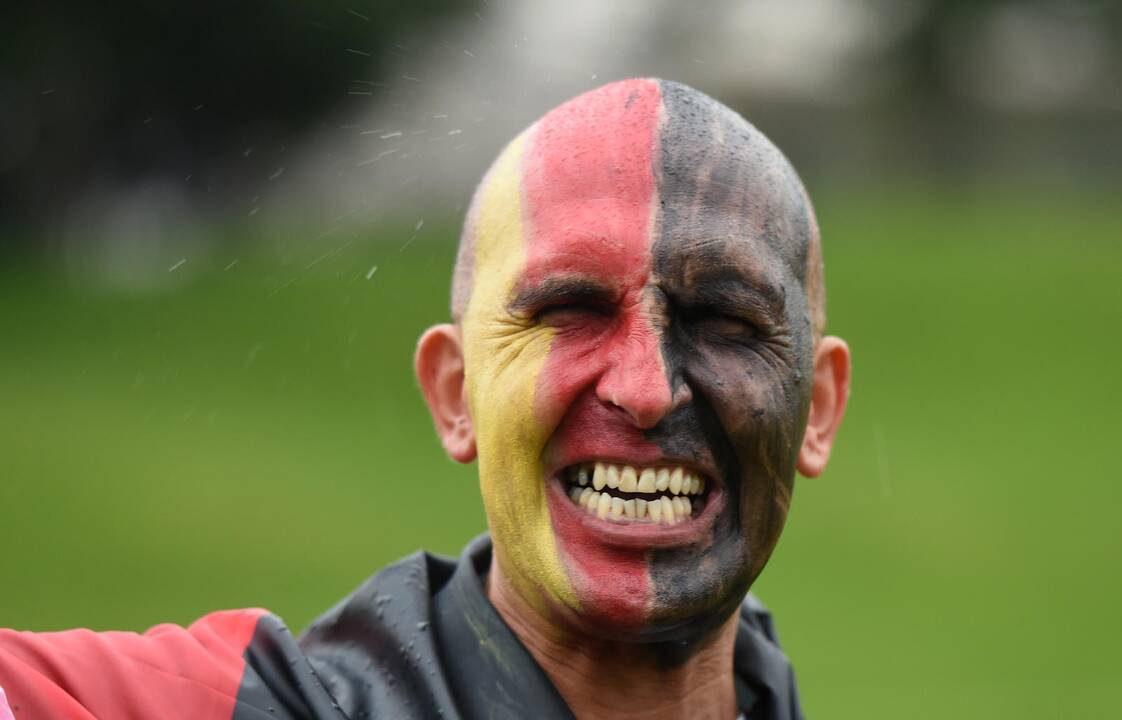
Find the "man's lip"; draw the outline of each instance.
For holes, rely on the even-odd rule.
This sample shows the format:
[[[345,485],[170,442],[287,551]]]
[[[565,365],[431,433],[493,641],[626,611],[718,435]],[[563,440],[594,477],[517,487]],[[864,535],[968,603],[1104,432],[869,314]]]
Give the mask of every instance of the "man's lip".
[[[722,486],[715,482],[709,485],[705,506],[697,516],[676,525],[671,526],[647,523],[631,523],[623,524],[595,517],[571,501],[559,471],[547,477],[547,498],[554,523],[576,524],[606,545],[632,550],[661,549],[697,544],[709,540],[716,519],[724,507],[726,495]]]

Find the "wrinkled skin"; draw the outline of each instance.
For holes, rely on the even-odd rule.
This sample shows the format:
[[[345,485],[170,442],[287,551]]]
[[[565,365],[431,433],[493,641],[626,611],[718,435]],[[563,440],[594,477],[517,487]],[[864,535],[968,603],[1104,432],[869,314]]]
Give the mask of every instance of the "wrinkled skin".
[[[788,163],[772,144],[737,114],[696,91],[667,81],[633,80],[607,85],[558,107],[508,146],[477,191],[461,251],[457,279],[464,380],[484,500],[502,575],[525,603],[552,621],[597,636],[634,641],[693,641],[704,637],[729,617],[765,564],[779,538],[791,500],[796,463],[810,402],[815,339],[804,281],[815,225],[804,191]],[[705,515],[648,543],[598,529],[566,498],[557,478],[564,467],[596,458],[641,464],[680,463],[702,472],[711,482]]]

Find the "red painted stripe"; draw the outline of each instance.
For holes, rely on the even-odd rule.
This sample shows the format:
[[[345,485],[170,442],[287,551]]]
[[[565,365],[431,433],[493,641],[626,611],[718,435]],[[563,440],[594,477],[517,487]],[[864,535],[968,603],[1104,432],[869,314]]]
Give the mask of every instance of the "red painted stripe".
[[[0,686],[4,686],[15,717],[87,720],[102,719],[143,720],[165,717],[187,717],[199,720],[230,720],[245,667],[243,654],[264,611],[255,609],[217,612],[204,617],[187,628],[161,624],[143,634],[81,630],[47,633],[31,633],[0,629]]]
[[[595,389],[595,396],[623,407],[628,399],[658,402],[668,401],[669,389],[661,361],[658,333],[641,310],[641,292],[650,274],[653,218],[656,188],[652,164],[656,151],[661,100],[657,81],[633,80],[608,85],[560,106],[538,122],[524,157],[522,184],[527,237],[527,260],[521,283],[532,287],[547,277],[575,274],[597,279],[616,289],[623,300],[618,318],[610,327],[587,328],[586,334],[558,333],[538,380],[535,412],[548,427],[556,426],[563,417],[578,430],[570,435],[574,442],[599,420],[575,416],[588,406],[577,401],[582,394]],[[606,586],[618,588],[617,596],[607,599],[612,613],[622,623],[642,622],[650,591],[649,570],[644,552],[611,550],[589,538],[577,523],[558,522],[559,513],[552,509],[554,525],[578,600],[594,592],[602,608]],[[648,446],[638,433],[631,434],[632,445]]]
[[[618,626],[628,628],[639,627],[644,624],[649,611],[652,586],[648,551],[607,546],[581,522],[583,511],[572,507],[570,499],[561,492],[548,492],[547,497],[554,530],[578,599],[592,603]],[[659,448],[646,440],[634,425],[606,406],[590,392],[585,392],[570,407],[552,440],[568,458],[602,457],[606,454],[625,456],[637,462],[654,463],[662,454]]]

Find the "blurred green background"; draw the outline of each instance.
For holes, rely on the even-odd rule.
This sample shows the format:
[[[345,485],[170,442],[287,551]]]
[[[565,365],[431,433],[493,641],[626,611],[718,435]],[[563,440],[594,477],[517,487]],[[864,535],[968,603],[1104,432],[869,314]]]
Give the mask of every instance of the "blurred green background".
[[[477,4],[435,0],[255,0],[225,5],[13,0],[0,27],[0,626],[44,630],[76,626],[139,629],[164,621],[186,623],[218,607],[267,606],[299,629],[383,565],[419,548],[452,554],[485,526],[473,469],[444,458],[411,375],[412,348],[422,329],[447,317],[449,275],[460,221],[473,185],[506,140],[558,102],[615,78],[652,75],[689,83],[743,113],[787,153],[814,197],[824,235],[830,331],[849,340],[855,358],[852,405],[825,477],[799,481],[788,529],[755,590],[773,610],[811,718],[1122,718],[1122,497],[1112,471],[1122,429],[1122,316],[1122,3],[1088,0],[711,0],[488,0]]]
[[[883,193],[821,192],[818,197],[828,273],[830,330],[850,340],[856,364],[852,402],[834,459],[824,478],[800,481],[788,529],[756,591],[774,610],[785,646],[796,664],[807,710],[815,717],[1116,717],[1121,709],[1117,614],[1122,602],[1120,489],[1109,468],[1117,449],[1122,258],[1122,221],[1110,197],[1010,194],[988,196],[896,190]],[[0,278],[0,436],[3,569],[0,616],[8,627],[44,629],[78,626],[139,629],[164,620],[183,623],[218,607],[267,606],[300,628],[377,568],[420,547],[451,554],[485,526],[472,468],[457,466],[441,454],[410,372],[412,345],[424,326],[444,319],[456,227],[433,221],[402,250],[413,230],[367,227],[333,239],[331,256],[312,245],[282,261],[254,252],[218,257],[187,288],[134,296],[82,290],[20,263],[7,264]]]

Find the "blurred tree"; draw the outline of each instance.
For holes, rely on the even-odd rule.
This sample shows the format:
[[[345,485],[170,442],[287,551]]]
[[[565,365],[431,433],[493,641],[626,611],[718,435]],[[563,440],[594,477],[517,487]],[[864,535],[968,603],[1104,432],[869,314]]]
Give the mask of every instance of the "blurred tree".
[[[254,148],[266,153],[280,149],[342,100],[355,80],[374,81],[410,28],[442,18],[458,5],[450,0],[413,0],[407,3],[384,0],[248,0],[244,2],[159,3],[119,0],[108,4],[66,0],[50,3],[17,0],[5,4],[0,32],[0,223],[40,223],[60,212],[75,194],[100,184],[128,184],[150,175],[190,179],[187,194],[219,200],[239,184]]]
[[[948,104],[956,93],[956,78],[948,74],[947,56],[960,53],[970,37],[963,30],[991,21],[1000,11],[1029,10],[1040,20],[1053,24],[1062,23],[1066,20],[1081,19],[1094,24],[1114,39],[1122,36],[1122,4],[1109,0],[927,0],[917,18],[917,22],[900,47],[900,61],[908,79],[909,87],[916,97],[924,98],[932,104]],[[1116,60],[1119,45],[1113,42]]]

